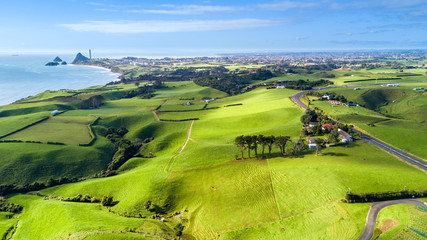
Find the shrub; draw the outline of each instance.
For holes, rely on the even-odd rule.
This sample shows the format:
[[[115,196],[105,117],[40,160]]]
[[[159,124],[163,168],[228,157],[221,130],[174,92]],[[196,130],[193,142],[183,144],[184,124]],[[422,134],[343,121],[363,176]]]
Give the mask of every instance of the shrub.
[[[113,196],[109,195],[104,195],[101,201],[102,206],[112,206],[113,204]]]

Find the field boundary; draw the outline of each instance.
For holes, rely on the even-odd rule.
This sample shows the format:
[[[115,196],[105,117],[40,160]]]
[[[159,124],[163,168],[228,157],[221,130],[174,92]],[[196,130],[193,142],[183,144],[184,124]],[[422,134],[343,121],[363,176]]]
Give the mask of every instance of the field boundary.
[[[50,116],[46,116],[39,120],[23,127],[14,131],[9,133],[2,136],[0,136],[0,139],[7,137],[21,131],[33,126],[46,120],[50,119]]]
[[[99,121],[100,117],[97,117],[93,122],[87,125],[87,126],[89,130],[89,134],[91,135],[92,139],[87,143],[79,144],[79,146],[92,146],[95,141],[97,138],[97,137],[93,131],[92,126],[96,124]]]
[[[277,199],[275,191],[274,186],[272,179],[271,169],[269,165],[269,160],[267,157],[266,162],[267,160],[267,165],[269,172],[270,183],[272,188],[274,200],[276,204],[277,209],[279,216],[279,220],[282,220],[282,217],[279,205]]]

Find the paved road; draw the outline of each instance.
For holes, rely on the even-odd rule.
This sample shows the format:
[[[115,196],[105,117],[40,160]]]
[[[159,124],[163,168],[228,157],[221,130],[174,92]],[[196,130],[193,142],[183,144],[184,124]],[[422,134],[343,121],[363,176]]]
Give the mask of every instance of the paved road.
[[[365,227],[363,232],[359,238],[357,239],[360,240],[369,240],[373,237],[373,233],[375,228],[378,215],[381,210],[386,207],[397,204],[404,204],[420,206],[425,208],[427,207],[427,203],[421,200],[417,199],[403,199],[401,200],[395,200],[372,203],[371,203],[369,212],[366,221]]]
[[[414,156],[408,154],[389,145],[375,138],[370,135],[359,132],[362,138],[366,141],[373,144],[389,153],[394,155],[400,158],[410,164],[418,167],[426,171],[427,171],[427,163],[425,162],[421,159]],[[290,97],[294,102],[300,106],[305,109],[307,109],[307,105],[304,104],[300,99],[303,94],[307,92],[308,91],[301,91],[303,92],[299,92],[294,95]],[[309,90],[310,91],[320,90],[325,89],[333,88],[334,87],[330,87],[326,88],[321,88]]]

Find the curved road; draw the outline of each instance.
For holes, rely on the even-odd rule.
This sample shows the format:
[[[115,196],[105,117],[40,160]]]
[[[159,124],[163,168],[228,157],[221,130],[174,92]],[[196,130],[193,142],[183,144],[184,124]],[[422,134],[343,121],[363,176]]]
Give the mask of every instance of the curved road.
[[[398,204],[403,204],[414,205],[426,208],[427,207],[427,203],[421,200],[417,199],[403,199],[401,200],[395,200],[372,203],[371,203],[369,212],[366,221],[365,227],[363,232],[359,238],[357,239],[360,240],[370,240],[373,236],[374,230],[376,225],[376,221],[379,213],[383,208],[393,205]]]
[[[393,155],[394,155],[400,158],[404,161],[421,169],[425,171],[427,171],[427,163],[425,162],[421,159],[414,156],[410,155],[403,151],[397,149],[375,138],[370,135],[359,132],[362,138],[366,141],[373,144],[382,149]],[[305,109],[309,108],[300,100],[300,99],[303,94],[307,92],[308,91],[303,91],[297,93],[290,97],[292,101],[293,101],[298,105]],[[329,87],[325,88],[320,88],[309,90],[310,91],[320,90],[325,89],[334,88],[332,87]]]

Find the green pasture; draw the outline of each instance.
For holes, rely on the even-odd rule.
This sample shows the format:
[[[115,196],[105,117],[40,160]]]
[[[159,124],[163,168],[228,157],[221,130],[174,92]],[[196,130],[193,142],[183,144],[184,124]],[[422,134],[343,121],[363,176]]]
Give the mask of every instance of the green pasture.
[[[192,100],[191,99],[187,100],[179,100],[171,99],[167,101],[167,103],[158,111],[181,111],[196,110],[200,110],[205,106],[206,102],[200,99],[196,99]],[[191,105],[187,105],[188,102],[192,104]]]
[[[0,136],[3,136],[10,133],[14,131],[16,131],[36,122],[39,121],[44,118],[50,116],[50,112],[38,112],[40,113],[35,113],[31,114],[21,115],[6,117],[0,117]]]
[[[10,198],[10,202],[18,202],[24,206],[24,210],[21,216],[15,233],[13,239],[59,239],[63,238],[74,239],[79,239],[83,236],[92,232],[100,232],[114,229],[118,230],[122,230],[127,227],[130,228],[139,228],[144,224],[144,219],[138,219],[121,217],[111,213],[99,204],[63,202],[56,200],[44,200],[40,197],[34,196],[17,195]]]
[[[38,141],[45,142],[59,142],[72,145],[76,145],[90,142],[92,138],[89,131],[89,124],[91,123],[96,119],[93,117],[72,117],[56,116],[23,130],[4,138],[6,140]]]
[[[170,98],[222,98],[227,96],[227,94],[218,90],[207,87],[202,87],[198,86],[191,81],[183,81],[181,82],[167,82],[166,84],[167,88],[164,88],[156,90],[156,94],[155,98],[163,98],[161,99]]]

